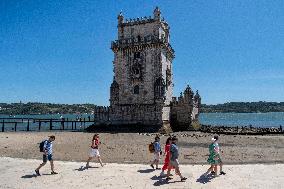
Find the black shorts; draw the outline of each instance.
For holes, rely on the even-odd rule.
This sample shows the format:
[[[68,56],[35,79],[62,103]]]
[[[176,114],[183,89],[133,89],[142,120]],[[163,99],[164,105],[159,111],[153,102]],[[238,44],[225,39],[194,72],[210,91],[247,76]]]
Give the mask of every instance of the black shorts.
[[[47,162],[48,161],[46,160],[51,161],[53,160],[52,155],[52,154],[47,155],[43,154],[43,162]]]

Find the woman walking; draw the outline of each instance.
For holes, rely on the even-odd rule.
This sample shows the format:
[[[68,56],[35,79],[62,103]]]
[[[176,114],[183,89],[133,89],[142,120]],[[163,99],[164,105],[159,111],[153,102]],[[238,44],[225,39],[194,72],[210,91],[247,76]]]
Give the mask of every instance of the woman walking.
[[[102,161],[100,157],[99,149],[99,145],[102,143],[99,141],[99,135],[97,134],[96,133],[93,137],[91,146],[91,150],[89,156],[89,157],[86,164],[86,168],[87,168],[91,167],[89,166],[89,162],[91,161],[93,157],[97,157],[99,162],[103,168],[103,164]]]
[[[209,146],[209,157],[207,161],[211,166],[210,167],[204,175],[205,176],[207,176],[211,171],[212,175],[217,176],[217,165],[220,165],[221,168],[220,173],[221,175],[225,175],[225,174],[222,170],[222,163],[221,158],[219,152],[219,146],[217,142],[218,138],[218,136],[214,136],[211,140],[212,140],[212,142]]]
[[[165,157],[166,155],[164,162],[164,164],[162,168],[162,172],[161,172],[160,176],[165,176],[165,170],[169,169],[173,169],[172,168],[169,164],[170,164],[170,147],[172,143],[172,137],[168,137],[166,141],[164,152]]]

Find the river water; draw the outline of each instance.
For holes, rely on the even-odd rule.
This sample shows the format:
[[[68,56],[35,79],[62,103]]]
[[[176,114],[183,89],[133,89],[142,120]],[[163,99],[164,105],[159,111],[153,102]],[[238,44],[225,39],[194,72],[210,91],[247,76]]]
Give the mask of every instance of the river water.
[[[280,125],[284,126],[284,112],[271,112],[269,113],[201,113],[199,119],[200,123],[202,124],[216,126],[248,126],[250,125],[254,127],[279,127]],[[0,118],[27,118],[50,119],[60,119],[61,115],[59,114],[51,114],[49,115],[17,115],[13,116],[7,115],[0,115]],[[95,115],[87,114],[63,114],[62,116],[66,119],[68,118],[69,120],[84,119],[88,120],[90,115],[90,119],[93,120]],[[17,124],[17,130],[25,130],[27,126],[27,122]],[[32,130],[36,130],[38,127],[38,123],[30,122],[30,126]],[[49,127],[49,122],[45,122],[47,123],[42,123],[42,129],[46,131]],[[5,130],[11,130],[15,124],[5,124]],[[93,123],[87,123],[84,125],[78,125],[78,129],[82,129]],[[60,123],[53,123],[54,128],[60,128]],[[71,123],[67,123],[65,128],[71,128]],[[4,121],[17,121],[12,119],[7,119]]]

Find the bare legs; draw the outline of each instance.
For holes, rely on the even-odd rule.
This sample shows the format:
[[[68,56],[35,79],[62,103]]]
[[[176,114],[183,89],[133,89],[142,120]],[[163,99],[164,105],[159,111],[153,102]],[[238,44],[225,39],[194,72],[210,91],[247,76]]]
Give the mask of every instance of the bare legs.
[[[89,163],[93,158],[94,157],[89,157],[86,164],[87,169],[89,167]],[[104,166],[100,157],[99,155],[98,157],[97,157],[99,162],[102,167]]]
[[[214,173],[215,171],[214,176],[217,176],[217,165],[212,164],[205,174],[203,175],[206,176],[212,171],[214,171]]]
[[[159,160],[157,160],[155,159],[151,164],[152,167],[155,163],[156,166],[156,169],[158,169]]]
[[[175,170],[175,172],[181,179],[181,181],[185,181],[187,178],[182,176],[181,172],[180,171],[178,161],[176,166],[174,166]],[[167,172],[167,176],[166,180],[170,180],[172,178],[170,178],[171,164],[169,164]]]
[[[156,165],[156,169],[158,169],[159,162],[160,158],[160,154],[158,152],[156,155],[156,152],[154,158],[155,156],[155,158],[153,162],[151,163],[151,167],[155,168],[154,167],[153,165],[155,164]]]
[[[45,167],[46,162],[43,162],[43,163],[39,165],[39,166],[36,170],[36,171],[40,171],[38,170],[43,167],[44,165]]]
[[[89,163],[92,159],[92,157],[89,157],[86,164],[87,169],[89,167]]]
[[[46,162],[43,162],[43,163],[39,165],[39,167],[35,170],[38,175],[40,175],[39,172],[39,171],[42,167],[46,165]],[[53,160],[50,160],[51,172],[52,174],[55,173],[54,168],[54,164]]]

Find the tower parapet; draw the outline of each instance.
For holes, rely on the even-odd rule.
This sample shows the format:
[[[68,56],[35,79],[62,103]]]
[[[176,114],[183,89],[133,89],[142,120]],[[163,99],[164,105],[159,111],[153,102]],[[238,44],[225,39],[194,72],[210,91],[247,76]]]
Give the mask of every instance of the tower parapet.
[[[171,123],[173,131],[191,130],[192,128],[192,121],[198,118],[199,112],[199,104],[196,104],[201,102],[200,95],[199,97],[198,90],[195,96],[191,88],[190,88],[188,84],[187,86],[183,93],[180,93],[180,95],[176,101],[176,97],[172,97],[171,108]]]

